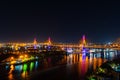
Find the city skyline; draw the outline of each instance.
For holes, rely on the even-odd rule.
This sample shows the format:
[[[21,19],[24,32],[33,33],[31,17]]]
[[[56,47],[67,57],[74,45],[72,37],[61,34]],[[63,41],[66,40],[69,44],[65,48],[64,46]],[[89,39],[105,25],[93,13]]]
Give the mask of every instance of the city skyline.
[[[35,36],[39,41],[43,41],[47,39],[49,36],[56,42],[69,42],[78,43],[81,38],[81,36],[85,34],[88,40],[92,42],[98,42],[102,43],[111,42],[115,40],[120,37],[119,26],[120,26],[119,19],[120,19],[119,10],[120,6],[118,2],[112,1],[105,1],[101,2],[97,1],[89,1],[83,2],[85,1],[75,2],[39,2],[30,1],[28,2],[17,2],[19,1],[14,2],[6,1],[7,2],[3,2],[1,9],[0,18],[0,27],[1,25],[0,34],[0,42],[7,42],[11,41],[20,42],[28,42],[32,41]]]

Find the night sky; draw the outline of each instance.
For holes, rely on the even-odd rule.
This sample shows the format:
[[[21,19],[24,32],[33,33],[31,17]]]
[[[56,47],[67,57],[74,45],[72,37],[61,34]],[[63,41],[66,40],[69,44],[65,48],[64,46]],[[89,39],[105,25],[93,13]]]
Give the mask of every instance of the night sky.
[[[13,2],[9,1],[3,2],[0,7],[0,42],[9,42],[13,41],[18,42],[32,42],[35,36],[39,42],[45,41],[50,36],[53,41],[56,42],[72,42],[78,43],[81,38],[83,34],[85,34],[89,42],[100,42],[102,43],[112,41],[120,37],[120,7],[119,2],[107,1],[101,1],[95,0],[97,1],[91,1],[91,0],[83,2],[84,0],[80,2],[36,2],[32,1],[24,2]]]

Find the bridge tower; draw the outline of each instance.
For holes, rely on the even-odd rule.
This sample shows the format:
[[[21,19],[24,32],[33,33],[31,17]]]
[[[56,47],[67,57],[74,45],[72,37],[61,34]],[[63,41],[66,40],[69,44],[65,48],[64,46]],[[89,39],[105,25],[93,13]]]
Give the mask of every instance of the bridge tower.
[[[34,39],[34,43],[33,41],[34,49],[37,49],[37,41],[35,37]]]
[[[49,36],[48,41],[48,45],[51,45],[52,44],[51,39]]]
[[[80,47],[82,48],[86,46],[86,38],[84,34],[82,37],[82,40],[80,42]]]
[[[86,39],[85,35],[83,35],[82,40],[83,47],[84,46],[86,46]]]

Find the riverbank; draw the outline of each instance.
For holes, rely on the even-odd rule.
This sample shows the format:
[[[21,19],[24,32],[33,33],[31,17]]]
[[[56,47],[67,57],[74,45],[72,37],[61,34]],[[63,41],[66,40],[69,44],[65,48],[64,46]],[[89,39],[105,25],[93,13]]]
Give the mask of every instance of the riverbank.
[[[33,52],[35,53],[30,52],[32,53],[27,53],[23,54],[25,53],[17,54],[3,54],[1,55],[1,59],[0,63],[1,65],[4,64],[10,65],[15,64],[20,64],[26,62],[32,61],[37,59],[41,60],[47,57],[51,56],[55,55],[53,56],[58,55],[66,55],[66,52],[64,51],[46,51],[44,52],[45,51],[38,53]]]
[[[119,76],[120,78],[120,58],[116,58],[118,59],[113,59],[112,61],[108,61],[103,64],[99,67],[93,72],[88,74],[87,76],[87,80],[95,79],[96,80],[107,80],[105,79],[114,80],[120,80]]]

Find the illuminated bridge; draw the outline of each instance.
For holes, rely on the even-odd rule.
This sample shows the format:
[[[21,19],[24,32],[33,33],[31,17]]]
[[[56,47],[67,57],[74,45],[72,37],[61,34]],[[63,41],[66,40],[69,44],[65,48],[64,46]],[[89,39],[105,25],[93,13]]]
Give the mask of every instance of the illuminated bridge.
[[[83,34],[82,41],[81,39],[80,44],[54,44],[52,45],[57,46],[65,48],[83,48],[81,47],[90,48],[106,48],[108,47],[104,45],[100,45],[96,44],[98,45],[94,44],[90,44],[86,42],[85,34],[84,36]]]
[[[117,40],[110,44],[100,44],[88,43],[87,44],[86,39],[84,34],[79,44],[69,43],[55,43],[51,41],[51,40],[49,36],[48,40],[42,43],[38,43],[35,37],[34,42],[30,43],[10,43],[8,44],[13,45],[11,46],[16,48],[16,51],[19,46],[24,46],[22,47],[27,46],[34,46],[35,49],[37,45],[41,46],[48,45],[55,46],[63,48],[72,48],[79,49],[84,47],[87,48],[107,48],[116,49],[120,50],[120,38],[117,39]],[[1,47],[6,45],[6,43],[1,43],[0,46]]]
[[[110,44],[101,44],[87,43],[85,37],[85,36],[84,34],[80,43],[81,44],[61,44],[63,43],[59,44],[61,43],[55,44],[52,45],[57,46],[64,48],[83,48],[81,47],[90,48],[107,48],[120,50],[120,38],[117,39],[117,40]]]
[[[81,48],[83,46],[76,44],[56,44],[53,46],[57,46],[67,48]],[[86,45],[83,47],[88,48],[110,48],[104,45]]]

